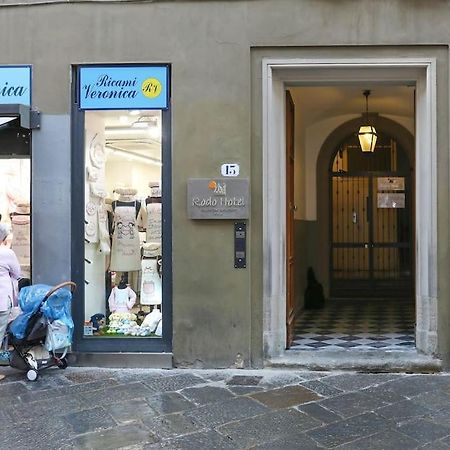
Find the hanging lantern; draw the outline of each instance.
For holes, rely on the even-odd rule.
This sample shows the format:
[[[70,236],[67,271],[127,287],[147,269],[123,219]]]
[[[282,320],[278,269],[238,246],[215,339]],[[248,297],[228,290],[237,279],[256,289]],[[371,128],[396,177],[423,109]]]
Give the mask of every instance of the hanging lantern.
[[[369,124],[368,105],[368,97],[371,91],[367,90],[362,93],[366,98],[366,124],[360,127],[358,135],[361,148],[362,152],[373,152],[375,149],[377,138],[377,133],[374,127]]]

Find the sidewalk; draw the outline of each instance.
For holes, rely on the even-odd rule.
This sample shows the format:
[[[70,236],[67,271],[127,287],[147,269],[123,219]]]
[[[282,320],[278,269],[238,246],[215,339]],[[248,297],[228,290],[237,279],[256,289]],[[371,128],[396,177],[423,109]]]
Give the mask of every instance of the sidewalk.
[[[450,449],[450,374],[369,374],[350,372],[308,372],[285,370],[189,370],[103,369],[69,368],[65,371],[50,369],[35,383],[26,381],[23,373],[7,368],[0,368],[8,376],[0,385],[1,408],[0,413],[0,449],[9,449],[160,449],[297,449],[306,450],[328,448],[352,450],[387,449]]]

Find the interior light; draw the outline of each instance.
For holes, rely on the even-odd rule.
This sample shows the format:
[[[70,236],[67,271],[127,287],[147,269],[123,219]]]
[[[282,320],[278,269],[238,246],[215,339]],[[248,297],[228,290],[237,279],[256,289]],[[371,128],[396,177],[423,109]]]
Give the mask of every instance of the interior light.
[[[132,152],[127,151],[113,146],[106,145],[105,147],[108,151],[110,153],[124,157],[129,161],[134,160],[141,162],[147,163],[148,164],[152,164],[161,167],[162,165],[161,161],[155,158],[150,157]]]
[[[120,135],[121,136],[142,136],[142,129],[143,128],[127,126],[129,127],[122,126],[124,127],[106,127],[105,129],[105,133],[108,137]]]
[[[360,127],[358,135],[361,148],[362,152],[374,152],[376,144],[377,138],[377,133],[375,127],[369,124],[368,103],[368,97],[372,91],[367,90],[362,93],[366,98],[366,124]]]
[[[374,152],[376,144],[377,138],[377,134],[375,128],[372,126],[368,125],[366,126],[361,126],[358,133],[360,145],[363,152]]]
[[[140,113],[140,110],[130,110],[129,113],[132,116],[136,116],[140,115],[141,111]]]
[[[131,126],[134,128],[136,128],[143,129],[148,128],[148,122],[138,121],[134,121]]]
[[[144,128],[157,127],[158,123],[158,121],[157,117],[153,116],[140,116],[137,120],[133,122],[131,126],[135,128]]]

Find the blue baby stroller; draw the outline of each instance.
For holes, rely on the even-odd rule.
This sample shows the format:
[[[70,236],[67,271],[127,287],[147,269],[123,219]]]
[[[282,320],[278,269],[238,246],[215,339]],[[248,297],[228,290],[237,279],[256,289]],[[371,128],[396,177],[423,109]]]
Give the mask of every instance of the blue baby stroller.
[[[53,287],[41,284],[33,285],[22,288],[19,293],[19,305],[22,313],[9,324],[6,338],[8,344],[13,347],[9,360],[10,366],[26,372],[28,380],[34,381],[38,379],[40,371],[50,367],[56,366],[64,370],[67,366],[66,356],[71,344],[74,326],[71,314],[71,304],[72,294],[76,287],[75,283],[68,281]],[[70,285],[70,290],[62,288]]]

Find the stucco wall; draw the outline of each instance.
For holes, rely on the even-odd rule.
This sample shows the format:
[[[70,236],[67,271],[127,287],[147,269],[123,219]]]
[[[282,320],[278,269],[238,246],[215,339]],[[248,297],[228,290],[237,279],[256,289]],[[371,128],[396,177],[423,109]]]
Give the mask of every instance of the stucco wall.
[[[275,47],[299,47],[289,51],[295,57],[303,47],[309,57],[332,52],[315,46],[342,47],[339,54],[368,56],[372,50],[366,47],[359,52],[345,46],[376,45],[401,46],[419,44],[445,44],[449,43],[448,22],[450,7],[447,1],[361,0],[251,0],[247,1],[219,1],[136,3],[78,3],[13,7],[2,7],[0,17],[0,64],[33,64],[33,102],[46,114],[63,118],[70,112],[70,65],[78,63],[172,62],[173,146],[173,347],[176,364],[214,367],[231,366],[242,358],[246,364],[261,365],[263,360],[262,335],[262,209],[261,103],[261,57],[272,54]],[[246,270],[235,270],[233,266],[233,227],[231,222],[191,221],[186,216],[186,182],[188,178],[217,176],[222,162],[239,162],[242,177],[251,177],[252,211],[249,227],[248,253],[249,263]],[[448,243],[448,150],[447,103],[440,103],[439,120],[446,124],[439,127],[439,193],[439,241]],[[67,210],[58,202],[46,206],[50,219],[41,218],[35,222],[34,232],[43,243],[52,237],[47,220],[61,221],[61,226],[67,226]],[[441,244],[439,273],[442,302],[448,302],[448,248]],[[45,151],[46,158],[64,151],[58,173],[61,178],[71,179],[67,145],[57,145]],[[45,165],[34,165],[34,177],[44,186],[53,176]],[[450,329],[449,309],[447,303],[441,308],[440,329]],[[49,132],[55,139],[62,134],[68,139],[68,127],[53,126]],[[58,260],[68,272],[70,257],[59,256]],[[445,97],[448,88],[445,79],[438,92]],[[390,53],[402,58],[405,50],[393,48]],[[58,248],[63,253],[71,251],[65,240]],[[33,195],[34,206],[42,200],[40,190]],[[51,265],[46,265],[41,277],[51,273]],[[41,153],[36,139],[35,158]],[[449,344],[442,344],[443,351],[449,353]],[[34,250],[44,252],[44,244]],[[257,58],[251,57],[255,50],[259,51]]]

